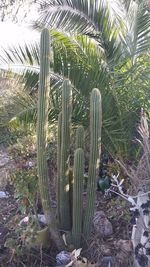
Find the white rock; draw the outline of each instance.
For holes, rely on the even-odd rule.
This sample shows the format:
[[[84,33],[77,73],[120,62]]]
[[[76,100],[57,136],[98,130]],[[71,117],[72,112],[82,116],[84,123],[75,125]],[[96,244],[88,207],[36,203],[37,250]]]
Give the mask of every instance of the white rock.
[[[29,220],[29,216],[24,217],[19,223],[19,226],[26,226],[28,224]],[[41,214],[38,214],[38,218],[39,222],[44,223],[42,224],[46,225],[46,220],[45,215]],[[35,219],[36,219],[36,216],[35,215],[31,216]]]
[[[61,251],[60,253],[56,255],[56,260],[57,266],[62,266],[63,265],[64,266],[70,262],[71,260],[71,253],[70,253],[66,251]]]
[[[41,214],[38,214],[38,218],[39,222],[44,223],[42,224],[47,225],[45,215]],[[35,216],[35,215],[34,214],[34,216]]]
[[[28,224],[29,220],[29,216],[24,217],[21,221],[20,221],[18,225],[21,226],[26,226]]]
[[[4,198],[8,198],[9,196],[8,192],[0,191],[0,199]]]

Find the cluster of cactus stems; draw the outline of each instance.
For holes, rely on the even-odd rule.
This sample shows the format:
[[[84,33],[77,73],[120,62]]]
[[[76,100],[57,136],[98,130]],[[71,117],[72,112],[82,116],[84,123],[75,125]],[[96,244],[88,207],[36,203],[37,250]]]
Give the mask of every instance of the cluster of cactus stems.
[[[76,131],[76,136],[74,158],[74,164],[72,170],[69,163],[70,153],[71,120],[72,112],[72,89],[69,80],[65,79],[62,88],[62,109],[59,115],[58,122],[57,162],[57,221],[51,207],[50,196],[48,188],[48,176],[46,154],[48,122],[49,96],[50,85],[49,84],[50,79],[49,72],[49,68],[50,64],[49,59],[49,50],[50,42],[48,29],[43,29],[41,36],[40,61],[40,75],[38,103],[37,145],[37,152],[39,184],[40,191],[43,208],[49,227],[51,235],[59,250],[61,245],[59,230],[70,231],[72,244],[77,248],[82,245],[82,240],[86,240],[88,237],[91,229],[92,219],[94,214],[95,196],[97,170],[99,165],[101,136],[102,119],[101,100],[100,90],[94,88],[91,93],[90,104],[90,145],[89,170],[87,188],[87,202],[85,212],[83,212],[83,199],[84,167],[84,130],[83,126],[79,126]]]
[[[68,169],[70,168],[69,163],[69,148],[71,124],[71,87],[69,80],[65,80],[63,84],[62,93],[62,110],[59,116],[58,133],[58,146],[60,153],[58,153],[58,180],[57,182],[59,195],[58,200],[58,214],[60,229],[67,231],[71,229],[72,242],[76,248],[81,246],[82,235],[84,239],[88,239],[91,228],[92,220],[94,213],[95,200],[96,180],[97,173],[99,165],[100,154],[101,136],[102,117],[101,102],[101,97],[100,93],[98,89],[93,89],[91,93],[90,104],[90,146],[89,169],[87,188],[87,205],[83,216],[83,198],[84,170],[84,130],[83,126],[79,126],[76,131],[75,150],[74,155],[74,159],[73,172],[70,171],[73,180],[69,179],[69,174]],[[69,193],[73,195],[69,199]],[[62,118],[60,121],[60,116]]]

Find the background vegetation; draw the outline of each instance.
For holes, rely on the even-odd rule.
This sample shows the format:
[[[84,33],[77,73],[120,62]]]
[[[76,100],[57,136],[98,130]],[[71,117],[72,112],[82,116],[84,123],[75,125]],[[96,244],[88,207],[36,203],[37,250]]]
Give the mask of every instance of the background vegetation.
[[[50,28],[51,34],[51,44],[52,49],[51,58],[51,89],[50,93],[51,97],[49,116],[51,122],[57,120],[61,102],[60,91],[60,87],[64,78],[69,78],[73,87],[73,123],[82,122],[87,128],[89,106],[88,99],[92,88],[97,87],[101,90],[103,102],[103,145],[110,153],[124,156],[132,155],[133,149],[132,143],[136,130],[136,125],[141,107],[145,108],[149,114],[149,82],[150,56],[149,52],[150,44],[149,40],[150,24],[150,18],[146,3],[142,2],[130,1],[123,3],[119,1],[87,1],[75,1],[46,1],[42,4],[40,3],[41,12],[38,20],[32,25],[40,30],[44,27]],[[1,55],[1,68],[7,67],[11,72],[17,71],[18,81],[22,81],[23,89],[13,96],[12,107],[8,103],[9,117],[7,110],[7,102],[5,106],[6,113],[5,124],[16,118],[23,121],[27,124],[36,122],[36,99],[38,84],[39,62],[39,45],[33,41],[33,45],[29,45],[25,44],[11,47]]]

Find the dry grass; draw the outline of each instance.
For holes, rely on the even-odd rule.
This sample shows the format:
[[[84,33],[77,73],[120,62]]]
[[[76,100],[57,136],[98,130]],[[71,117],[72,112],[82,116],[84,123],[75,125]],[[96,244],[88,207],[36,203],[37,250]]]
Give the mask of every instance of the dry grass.
[[[138,164],[133,166],[127,166],[123,163],[119,161],[118,161],[121,166],[124,170],[130,179],[131,183],[131,191],[137,194],[139,190],[146,192],[150,191],[150,142],[149,133],[148,122],[146,113],[142,108],[141,110],[141,115],[140,122],[137,129],[141,139],[142,140],[138,139],[137,140],[141,146],[142,149],[141,154],[142,154],[139,160],[138,159]]]

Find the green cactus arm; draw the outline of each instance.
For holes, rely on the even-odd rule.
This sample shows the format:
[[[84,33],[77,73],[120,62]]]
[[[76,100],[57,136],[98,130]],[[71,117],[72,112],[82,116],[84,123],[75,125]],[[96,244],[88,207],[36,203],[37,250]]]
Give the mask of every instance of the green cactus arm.
[[[50,40],[49,33],[48,29],[43,29],[41,34],[40,47],[40,71],[39,80],[38,103],[38,107],[37,130],[37,156],[38,176],[40,193],[43,209],[46,219],[51,235],[51,236],[57,247],[60,251],[63,247],[63,242],[57,230],[57,227],[55,217],[51,207],[50,196],[49,192],[48,175],[47,159],[46,152],[47,144],[48,122],[49,97],[50,83],[49,66],[50,68]]]
[[[84,150],[84,130],[83,126],[79,126],[76,131],[76,140],[75,143],[76,141],[75,146],[76,150],[78,148],[83,148]]]
[[[65,80],[63,84],[62,97],[62,126],[61,141],[62,139],[61,146],[61,152],[60,173],[60,221],[61,229],[66,230],[70,230],[71,226],[70,210],[69,193],[69,180],[67,172],[68,170],[68,164],[67,164],[69,156],[70,132],[71,117],[71,113],[72,105],[71,107],[72,101],[72,93],[71,86],[69,80]]]
[[[50,82],[49,84],[50,79],[49,70],[50,61],[49,57],[50,49],[50,42],[49,33],[47,29],[44,29],[41,34],[40,47],[40,70],[39,81],[38,102],[38,110],[37,131],[37,158],[38,166],[39,184],[43,208],[48,222],[50,221],[50,199],[48,187],[48,173],[47,165],[46,152],[47,142],[48,120],[49,97]]]
[[[73,243],[76,248],[80,248],[81,244],[82,228],[82,224],[83,204],[83,198],[82,200],[83,192],[83,186],[84,166],[84,153],[82,148],[78,148],[75,152],[74,159],[73,178],[74,176],[73,191],[73,207],[72,232],[72,239]]]
[[[84,224],[83,229],[84,238],[88,238],[91,229],[91,225],[94,213],[95,200],[96,188],[96,180],[97,170],[99,166],[100,152],[101,137],[102,117],[102,116],[101,95],[99,90],[95,88],[92,91],[90,99],[90,150],[89,171],[88,179],[87,192],[87,206],[85,212]]]
[[[61,138],[62,122],[62,112],[60,112],[58,118],[58,123],[57,138],[57,214],[58,224],[60,221],[60,172],[61,156]]]

